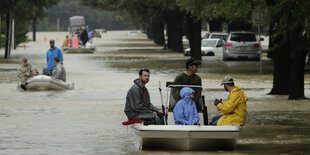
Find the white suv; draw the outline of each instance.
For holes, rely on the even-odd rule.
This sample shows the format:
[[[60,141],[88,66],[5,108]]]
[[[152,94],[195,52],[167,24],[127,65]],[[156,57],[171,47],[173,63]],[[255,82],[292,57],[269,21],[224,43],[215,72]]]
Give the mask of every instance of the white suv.
[[[227,33],[217,32],[213,32],[211,33],[206,33],[203,38],[206,39],[220,39],[225,41],[226,43],[228,34]]]
[[[208,56],[221,55],[224,49],[224,47],[223,49],[224,43],[225,42],[220,39],[202,39],[201,42],[201,52],[202,56]],[[190,48],[186,48],[184,52],[184,56],[189,56],[191,55],[190,50],[191,52]]]
[[[224,61],[230,59],[230,58],[241,59],[245,58],[247,59],[251,59],[260,60],[261,48],[261,46],[258,38],[255,33],[251,32],[231,32],[228,36],[227,41],[225,44],[225,49],[223,52],[223,59]]]

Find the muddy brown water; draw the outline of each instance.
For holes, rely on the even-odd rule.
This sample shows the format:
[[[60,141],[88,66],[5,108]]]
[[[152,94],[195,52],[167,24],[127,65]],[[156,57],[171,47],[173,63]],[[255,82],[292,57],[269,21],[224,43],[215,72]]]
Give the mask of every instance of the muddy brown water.
[[[55,91],[21,92],[16,89],[17,82],[16,71],[19,66],[21,57],[27,57],[30,63],[34,64],[40,71],[45,64],[45,54],[48,47],[48,41],[43,40],[44,36],[56,40],[56,46],[60,46],[66,33],[62,32],[57,33],[43,32],[38,33],[38,41],[27,43],[25,49],[21,47],[13,51],[10,60],[3,60],[3,47],[0,52],[0,154],[215,154],[310,154],[310,104],[309,100],[295,101],[288,101],[286,96],[274,96],[266,95],[272,87],[272,61],[266,58],[263,59],[263,74],[259,74],[259,61],[231,61],[223,62],[220,54],[213,57],[204,57],[198,73],[202,78],[202,82],[205,89],[206,101],[209,112],[209,118],[219,114],[211,102],[216,98],[226,99],[228,94],[220,85],[221,80],[227,73],[235,78],[236,84],[244,88],[249,100],[247,105],[248,111],[247,123],[242,129],[236,151],[211,151],[207,152],[193,151],[154,150],[144,151],[139,150],[139,138],[127,132],[127,128],[122,126],[121,122],[126,120],[123,110],[126,92],[130,87],[137,76],[137,72],[141,67],[151,68],[151,79],[148,86],[153,104],[160,107],[160,96],[158,90],[158,82],[173,81],[174,77],[184,70],[187,57],[169,50],[163,52],[162,47],[154,45],[151,41],[142,36],[131,37],[127,36],[128,31],[111,31],[99,38],[92,40],[97,47],[95,54],[64,54],[64,65],[67,71],[67,80],[75,83],[75,89],[68,91]],[[310,77],[308,73],[305,77],[305,94],[310,98]],[[166,97],[165,88],[163,97]]]

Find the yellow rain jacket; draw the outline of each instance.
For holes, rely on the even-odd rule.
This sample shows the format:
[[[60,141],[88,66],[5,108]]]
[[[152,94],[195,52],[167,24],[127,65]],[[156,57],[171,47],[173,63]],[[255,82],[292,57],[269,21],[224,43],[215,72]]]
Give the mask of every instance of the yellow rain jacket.
[[[239,125],[243,126],[245,123],[247,115],[246,104],[246,102],[248,99],[245,94],[243,90],[238,86],[236,86],[230,93],[227,100],[227,103],[220,103],[217,105],[217,109],[225,113],[218,121],[216,126],[231,125]]]

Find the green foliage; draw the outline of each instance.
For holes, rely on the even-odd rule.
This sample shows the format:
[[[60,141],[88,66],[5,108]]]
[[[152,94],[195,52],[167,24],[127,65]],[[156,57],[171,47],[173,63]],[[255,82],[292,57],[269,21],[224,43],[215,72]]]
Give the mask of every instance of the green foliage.
[[[26,0],[7,0],[3,1],[0,1],[0,16],[5,17],[8,12],[11,16],[11,18],[15,20],[15,43],[18,44],[25,41],[26,39],[26,35],[28,31],[28,28],[33,17],[42,18],[46,15],[45,12],[46,9],[54,4],[58,3],[59,0],[30,0],[32,1]],[[2,29],[1,33],[4,33],[5,23],[5,18],[2,18]]]
[[[26,33],[27,34],[29,30],[28,29],[29,25],[30,25],[28,21],[24,20],[22,20],[22,17],[16,17],[15,20],[15,42],[17,46],[18,44],[26,41],[27,39]]]
[[[179,8],[176,4],[175,0],[155,0],[157,1],[151,0],[80,0],[82,4],[84,4],[91,7],[102,10],[109,10],[114,11],[117,15],[118,19],[119,19],[124,22],[129,24],[134,25],[138,28],[141,27],[147,27],[154,19],[163,18],[167,12],[169,10],[173,10]]]
[[[310,27],[309,23],[310,5],[310,1],[296,0],[272,0],[272,2],[277,5],[268,6],[268,10],[271,21],[274,23],[274,28],[273,28],[275,33],[271,36],[273,38],[271,39],[276,39],[280,41],[275,45],[274,44],[274,49],[281,49],[281,47],[286,45],[290,38],[290,37],[287,32],[291,29],[298,28],[296,27],[301,27],[305,30],[299,35],[303,35],[309,42],[310,39]],[[307,48],[310,49],[309,44],[308,42]]]
[[[204,12],[205,7],[209,5],[209,2],[206,0],[176,0],[176,4],[181,10],[185,10],[185,11],[193,16],[194,16],[198,19],[201,19],[205,17]]]
[[[60,24],[60,31],[66,31],[68,30],[69,22],[69,18],[72,16],[80,15],[85,17],[85,21],[89,28],[104,28],[109,30],[120,29],[130,29],[131,27],[122,23],[122,22],[116,19],[116,15],[112,12],[110,11],[106,11],[96,10],[96,9],[84,6],[77,1],[75,0],[61,0],[58,4],[51,8],[47,10],[48,14],[48,17],[40,20],[37,27],[39,32],[40,31],[53,31],[57,30],[57,18],[59,18]]]
[[[198,19],[202,19],[204,18],[208,20],[217,19],[222,18],[220,19],[224,19],[229,22],[238,21],[242,20],[246,21],[250,19],[249,16],[253,10],[252,3],[254,1],[242,0],[193,0],[177,0],[177,4],[179,7]]]

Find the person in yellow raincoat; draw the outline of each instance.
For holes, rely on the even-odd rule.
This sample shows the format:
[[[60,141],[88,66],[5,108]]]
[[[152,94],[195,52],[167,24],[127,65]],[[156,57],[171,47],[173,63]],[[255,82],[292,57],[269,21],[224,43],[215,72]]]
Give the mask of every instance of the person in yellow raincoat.
[[[226,103],[222,103],[222,100],[215,99],[214,104],[217,108],[220,111],[224,113],[223,115],[215,116],[212,121],[212,125],[222,126],[225,125],[239,125],[243,126],[244,125],[246,121],[247,115],[246,103],[248,99],[245,94],[243,90],[243,89],[238,86],[235,86],[234,83],[233,78],[229,76],[225,76],[223,80],[222,81],[222,85],[224,85],[225,90],[230,92]]]

